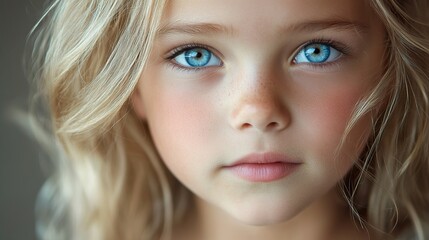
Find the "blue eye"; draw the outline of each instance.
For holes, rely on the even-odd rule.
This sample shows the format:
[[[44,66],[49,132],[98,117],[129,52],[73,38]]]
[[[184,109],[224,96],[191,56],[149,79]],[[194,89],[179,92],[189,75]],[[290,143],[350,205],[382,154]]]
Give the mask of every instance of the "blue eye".
[[[341,52],[337,50],[329,44],[319,43],[313,43],[305,46],[300,50],[294,59],[294,62],[298,64],[301,63],[312,63],[319,64],[334,61],[340,57],[341,57],[342,53]]]
[[[182,51],[178,54],[172,58],[176,63],[184,67],[189,68],[201,68],[211,66],[220,66],[221,62],[219,58],[215,56],[212,52],[204,48],[198,47],[192,47],[194,48],[189,48]]]

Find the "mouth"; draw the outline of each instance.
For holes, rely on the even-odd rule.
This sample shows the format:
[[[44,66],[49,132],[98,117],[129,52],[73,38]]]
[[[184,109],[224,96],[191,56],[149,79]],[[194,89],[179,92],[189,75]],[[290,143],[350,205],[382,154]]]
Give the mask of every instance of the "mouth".
[[[291,159],[285,155],[277,153],[267,152],[269,153],[256,153],[250,154],[227,166],[224,168],[229,171],[234,175],[244,180],[252,182],[269,182],[279,180],[286,177],[292,173],[301,163],[295,160]]]

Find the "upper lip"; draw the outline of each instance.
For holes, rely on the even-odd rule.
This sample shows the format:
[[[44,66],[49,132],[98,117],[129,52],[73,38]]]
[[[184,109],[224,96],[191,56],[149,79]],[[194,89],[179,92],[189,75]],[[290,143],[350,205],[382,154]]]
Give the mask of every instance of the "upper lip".
[[[286,155],[281,153],[271,152],[265,152],[263,153],[255,153],[249,154],[232,163],[232,164],[228,166],[234,166],[244,164],[260,164],[279,163],[285,163],[296,164],[300,163],[297,160],[290,158]]]

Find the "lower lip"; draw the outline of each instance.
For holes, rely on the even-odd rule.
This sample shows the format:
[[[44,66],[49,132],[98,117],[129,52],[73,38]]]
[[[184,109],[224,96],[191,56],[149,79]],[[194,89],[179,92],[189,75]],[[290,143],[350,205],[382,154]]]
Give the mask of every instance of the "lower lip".
[[[281,179],[289,175],[296,169],[299,164],[279,162],[273,163],[254,163],[256,164],[250,163],[240,164],[228,167],[229,170],[235,175],[245,180],[253,182],[269,182]]]

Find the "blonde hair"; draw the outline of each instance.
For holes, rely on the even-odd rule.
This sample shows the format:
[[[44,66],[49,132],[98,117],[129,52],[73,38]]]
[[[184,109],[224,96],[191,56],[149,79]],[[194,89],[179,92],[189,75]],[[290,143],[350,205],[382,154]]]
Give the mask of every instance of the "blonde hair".
[[[130,99],[149,55],[166,2],[165,0],[133,0],[69,1],[55,0],[33,31],[32,78],[38,81],[38,94],[49,108],[48,129],[56,149],[53,173],[42,188],[38,205],[38,231],[41,239],[169,239],[175,221],[180,220],[186,209],[189,193],[166,169],[159,157],[153,144],[146,124],[140,121],[131,109]],[[429,209],[429,145],[429,130],[427,119],[429,112],[429,68],[428,20],[425,15],[429,9],[428,3],[424,1],[410,0],[398,2],[391,0],[373,0],[372,5],[385,25],[387,34],[386,67],[384,76],[370,94],[358,105],[346,132],[366,113],[383,106],[378,118],[374,120],[374,132],[360,161],[350,173],[344,189],[351,205],[368,223],[380,231],[380,238],[385,239],[387,233],[397,237],[400,230],[412,228],[412,232],[420,240],[424,240],[424,224],[428,224],[428,216],[422,210]],[[356,192],[361,192],[363,205],[357,205]]]
[[[155,239],[168,236],[173,220],[173,200],[172,189],[174,182],[159,160],[157,154],[145,127],[130,110],[129,97],[133,92],[149,54],[165,2],[157,0],[73,1],[58,1],[54,2],[42,20],[43,25],[35,39],[38,53],[34,54],[34,74],[50,107],[52,127],[57,144],[60,148],[55,164],[55,171],[41,191],[39,211],[40,220],[39,231],[43,239]]]
[[[384,74],[378,84],[367,97],[358,104],[345,133],[345,137],[364,114],[373,111],[381,111],[373,121],[373,134],[362,154],[362,158],[350,172],[343,185],[347,199],[357,217],[368,226],[375,229],[379,239],[414,239],[423,240],[429,238],[429,124],[428,120],[429,108],[429,15],[429,2],[416,0],[397,1],[393,0],[372,0],[371,4],[385,26],[387,36],[386,40],[385,67]]]

